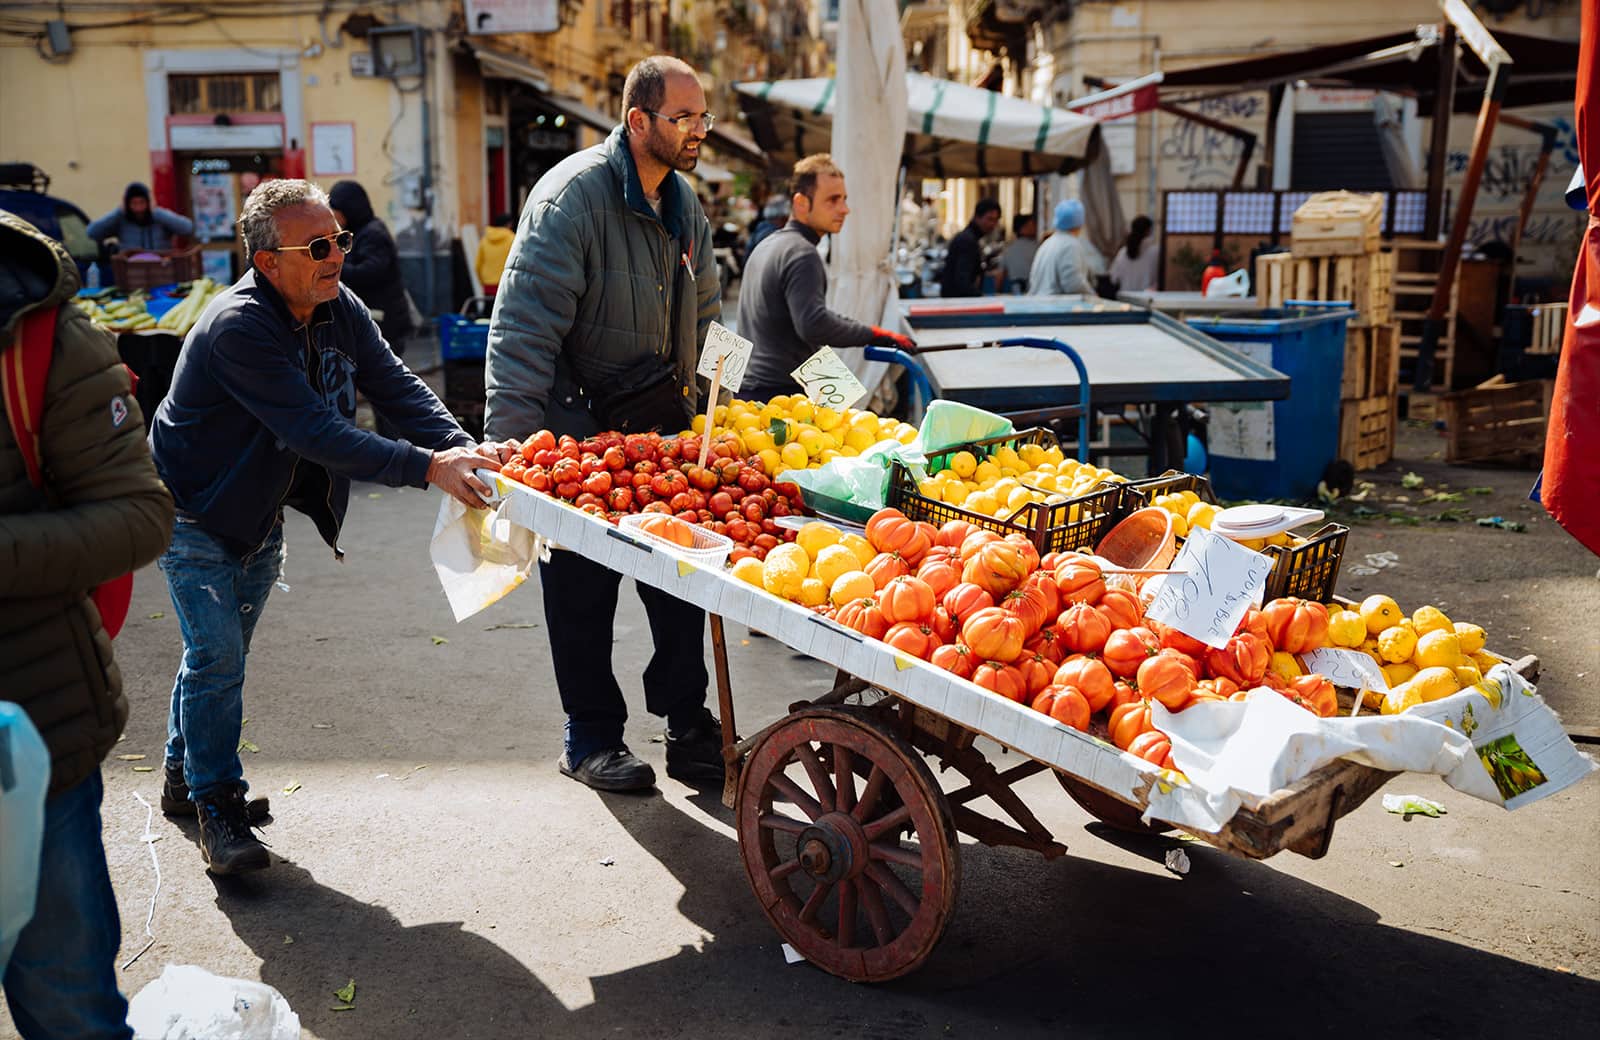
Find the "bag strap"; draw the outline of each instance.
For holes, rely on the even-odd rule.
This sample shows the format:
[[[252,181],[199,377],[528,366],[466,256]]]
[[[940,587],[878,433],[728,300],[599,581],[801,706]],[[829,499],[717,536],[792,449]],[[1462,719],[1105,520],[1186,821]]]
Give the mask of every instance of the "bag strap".
[[[0,387],[8,420],[31,482],[36,487],[44,487],[40,442],[47,377],[53,353],[57,306],[36,309],[23,317],[18,327],[14,345],[0,355]]]

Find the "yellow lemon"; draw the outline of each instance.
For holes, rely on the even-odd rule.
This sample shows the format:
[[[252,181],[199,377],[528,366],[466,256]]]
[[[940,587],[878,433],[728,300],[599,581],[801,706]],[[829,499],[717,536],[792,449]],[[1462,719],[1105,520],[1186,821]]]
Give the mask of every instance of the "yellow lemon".
[[[973,474],[969,478],[979,482],[998,480],[1002,476],[999,466],[987,459],[978,463]]]
[[[1453,624],[1449,618],[1436,607],[1429,605],[1418,608],[1413,614],[1411,619],[1416,633],[1420,636],[1435,630],[1453,630]]]
[[[1481,683],[1483,678],[1479,669],[1472,665],[1464,665],[1452,668],[1461,689],[1467,689]]]
[[[1189,533],[1189,526],[1185,516],[1181,513],[1173,512],[1171,521],[1173,531],[1175,538],[1187,538]]]
[[[1359,607],[1359,611],[1366,624],[1369,634],[1376,636],[1384,630],[1397,624],[1403,616],[1396,602],[1390,597],[1379,593],[1366,598]]]
[[[841,544],[831,544],[821,548],[814,558],[812,575],[823,582],[831,589],[833,584],[841,575],[861,569],[863,565],[851,548]]]
[[[1492,654],[1481,650],[1468,655],[1472,663],[1484,674],[1488,674],[1491,669],[1502,662]]]
[[[893,430],[893,437],[902,444],[909,444],[916,440],[918,433],[917,428],[905,423],[899,423]]]
[[[1278,651],[1273,653],[1269,663],[1270,670],[1285,680],[1293,679],[1305,675],[1304,670],[1294,656],[1286,652]]]
[[[864,536],[853,532],[842,534],[839,544],[854,553],[859,562],[860,568],[865,568],[876,555],[876,550]]]
[[[969,496],[970,492],[967,486],[959,481],[949,481],[944,484],[942,489],[941,498],[946,504],[961,505]]]
[[[1330,612],[1328,632],[1330,641],[1337,647],[1359,647],[1367,635],[1366,626],[1360,615],[1353,611],[1340,609]]]
[[[1423,702],[1422,691],[1407,683],[1398,687],[1394,687],[1385,695],[1383,703],[1380,708],[1381,713],[1387,715],[1398,714]]]
[[[790,410],[791,417],[800,422],[811,422],[815,414],[815,405],[808,399],[801,399],[793,404]]]
[[[962,508],[988,516],[994,516],[998,508],[998,503],[993,493],[989,491],[981,491],[967,497]]]
[[[777,546],[769,552],[763,564],[763,585],[768,592],[789,600],[797,600],[802,585],[810,570],[810,560],[803,549],[792,543]]]
[[[1454,670],[1447,667],[1431,667],[1422,669],[1404,685],[1420,689],[1423,701],[1434,701],[1458,692],[1460,683]]]
[[[1408,681],[1417,674],[1419,668],[1408,662],[1390,664],[1380,665],[1387,683],[1391,689]]]
[[[759,427],[759,420],[757,416],[744,411],[734,416],[731,427],[742,435],[747,431],[754,430]]]
[[[830,447],[825,449],[817,456],[817,460],[820,465],[825,465],[840,457],[841,451]]]
[[[829,588],[820,579],[809,577],[802,581],[797,599],[802,606],[813,607],[822,605],[827,599]]]
[[[817,457],[826,446],[822,434],[813,427],[806,426],[799,429],[796,441],[809,457]]]
[[[839,542],[842,533],[836,526],[820,521],[812,521],[801,528],[797,533],[795,543],[803,549],[811,560],[816,560],[822,550]]]
[[[758,454],[769,449],[775,450],[776,446],[772,437],[767,431],[759,429],[749,429],[740,434],[742,443],[746,454]]]
[[[1064,454],[1058,446],[1052,445],[1045,448],[1044,453],[1044,458],[1055,465],[1060,466],[1064,461]]]
[[[1032,499],[1031,493],[1025,487],[1017,486],[1010,489],[1007,494],[1005,505],[1008,512],[1014,512],[1028,504]]]
[[[829,598],[835,606],[842,606],[847,603],[872,596],[876,590],[872,577],[862,570],[853,570],[840,575],[830,587]]]
[[[918,483],[918,492],[925,497],[935,501],[942,501],[945,483],[936,479],[929,479]]]
[[[1209,503],[1198,502],[1190,507],[1186,515],[1186,522],[1190,529],[1198,527],[1210,529],[1217,512],[1217,507]]]
[[[994,462],[1002,468],[1013,468],[1019,471],[1024,468],[1024,464],[1014,448],[1008,445],[999,448],[992,456]]]
[[[698,414],[693,417],[691,424],[691,430],[696,434],[704,434],[706,426],[706,418],[704,414]]]
[[[761,560],[753,556],[748,556],[737,561],[732,565],[731,573],[737,579],[760,588],[764,587],[764,566]]]
[[[810,459],[808,452],[802,444],[791,441],[783,446],[780,452],[780,457],[783,464],[790,468],[803,469],[808,466]]]
[[[858,453],[865,451],[877,443],[878,438],[875,429],[870,431],[864,427],[852,427],[846,434],[844,440],[844,446],[853,449]]]
[[[1414,656],[1415,663],[1424,670],[1433,667],[1453,668],[1463,664],[1460,640],[1452,630],[1436,630],[1428,633],[1418,640]]]
[[[1410,660],[1417,648],[1417,636],[1409,629],[1396,625],[1382,631],[1378,637],[1379,652],[1384,661],[1391,663],[1400,663]]]
[[[973,476],[979,463],[971,451],[961,450],[951,456],[949,460],[949,467],[956,475],[964,480]]]
[[[857,457],[861,453],[858,449],[847,444],[845,444],[838,449],[838,455],[845,457]]]
[[[1453,627],[1458,639],[1462,653],[1471,655],[1483,650],[1486,640],[1486,635],[1484,629],[1477,625],[1463,622],[1455,622]]]
[[[757,452],[765,472],[768,477],[775,475],[782,463],[779,451],[773,447],[766,447]]]
[[[1037,444],[1027,444],[1018,450],[1018,455],[1028,467],[1037,467],[1043,459],[1044,453],[1043,448]]]
[[[840,426],[844,418],[841,413],[827,406],[817,406],[812,419],[813,423],[821,430],[825,432],[831,432]]]
[[[775,403],[770,403],[763,406],[758,413],[758,421],[761,426],[769,426],[774,419],[783,418],[784,414],[783,408]]]

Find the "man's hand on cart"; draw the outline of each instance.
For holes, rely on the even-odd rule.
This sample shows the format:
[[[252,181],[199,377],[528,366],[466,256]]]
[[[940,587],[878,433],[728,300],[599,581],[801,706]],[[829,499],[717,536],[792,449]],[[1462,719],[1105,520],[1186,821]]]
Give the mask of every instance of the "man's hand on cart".
[[[521,447],[515,439],[497,442],[486,441],[477,445],[475,449],[478,454],[486,458],[493,459],[503,465],[510,461],[511,457],[519,452]]]
[[[427,482],[437,486],[469,508],[485,508],[494,496],[493,490],[474,474],[474,470],[483,469],[498,472],[501,465],[496,454],[483,452],[485,448],[493,449],[494,445],[481,445],[475,448],[459,447],[433,452],[426,476]]]
[[[909,351],[917,350],[917,344],[909,337],[885,328],[873,326],[871,330],[874,336],[869,345],[884,347],[897,348]]]

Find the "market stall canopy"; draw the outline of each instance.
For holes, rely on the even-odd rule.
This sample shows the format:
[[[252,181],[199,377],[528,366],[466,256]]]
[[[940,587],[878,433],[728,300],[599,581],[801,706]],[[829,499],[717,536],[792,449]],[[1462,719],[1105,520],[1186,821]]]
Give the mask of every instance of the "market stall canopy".
[[[1083,167],[1101,147],[1097,121],[1071,112],[913,72],[907,72],[907,128],[902,159],[911,175],[929,177],[981,177],[1069,173]],[[791,164],[803,155],[830,150],[836,86],[833,78],[777,81],[752,81],[734,84],[753,135],[773,163]]]
[[[1410,31],[1164,73],[1160,89],[1163,102],[1184,103],[1298,80],[1378,89],[1417,98],[1419,115],[1431,116],[1438,84],[1438,25],[1421,25]],[[1502,108],[1526,107],[1570,100],[1577,85],[1578,43],[1497,31],[1492,36],[1513,61]],[[1471,47],[1460,48],[1453,108],[1456,113],[1476,113],[1489,78],[1489,68]]]

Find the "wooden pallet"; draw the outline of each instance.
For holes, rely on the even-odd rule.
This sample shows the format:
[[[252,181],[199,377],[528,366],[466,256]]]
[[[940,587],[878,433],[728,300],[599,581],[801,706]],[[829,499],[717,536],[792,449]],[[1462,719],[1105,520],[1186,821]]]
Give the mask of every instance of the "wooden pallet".
[[[1440,398],[1446,429],[1446,461],[1451,464],[1490,461],[1513,461],[1543,454],[1546,431],[1546,381],[1534,380],[1508,384],[1501,375],[1474,388],[1444,395]]]
[[[1401,365],[1407,369],[1402,378],[1409,385],[1421,339],[1421,328],[1431,303],[1438,280],[1437,272],[1425,269],[1436,265],[1444,243],[1411,239],[1395,238],[1391,244],[1395,255],[1393,319],[1401,324],[1400,353]],[[1444,326],[1435,350],[1432,388],[1443,391],[1451,387],[1455,372],[1455,339],[1458,284],[1452,286],[1444,318]],[[1424,416],[1410,414],[1410,418],[1432,418],[1432,414]]]
[[[1342,402],[1339,438],[1339,457],[1352,463],[1357,471],[1372,469],[1390,460],[1393,455],[1396,419],[1396,399],[1392,394]]]
[[[1399,345],[1399,325],[1392,322],[1386,324],[1348,328],[1341,393],[1343,400],[1356,400],[1379,396],[1393,396],[1398,387]]]
[[[1375,252],[1357,256],[1302,257],[1289,254],[1264,254],[1257,258],[1256,278],[1259,305],[1279,309],[1289,300],[1348,301],[1357,312],[1352,326],[1380,325],[1389,322],[1395,305],[1393,273],[1394,257],[1388,252]]]
[[[1559,353],[1563,340],[1567,323],[1568,303],[1542,304],[1529,312],[1532,322],[1530,341],[1525,353],[1533,355],[1554,355]]]

